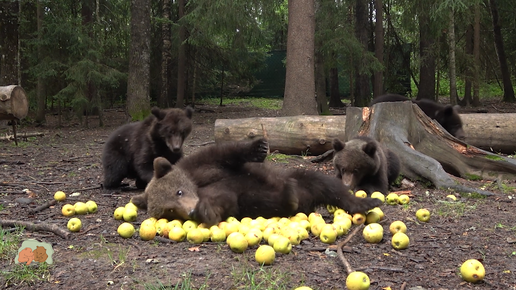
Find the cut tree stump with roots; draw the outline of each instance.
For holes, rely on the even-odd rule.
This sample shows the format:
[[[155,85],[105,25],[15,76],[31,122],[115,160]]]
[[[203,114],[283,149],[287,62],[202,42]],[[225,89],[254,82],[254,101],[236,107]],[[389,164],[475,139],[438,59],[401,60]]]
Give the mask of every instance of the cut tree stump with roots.
[[[368,136],[374,138],[398,155],[402,164],[401,174],[413,180],[423,179],[432,182],[437,188],[451,189],[461,192],[468,192],[491,196],[493,193],[474,188],[470,188],[462,185],[452,178],[449,174],[466,179],[475,180],[482,178],[487,180],[516,179],[516,161],[505,157],[488,152],[467,144],[455,138],[446,131],[436,122],[424,114],[418,106],[409,102],[390,103],[379,103],[370,108],[351,107],[346,110],[345,141],[357,136]]]

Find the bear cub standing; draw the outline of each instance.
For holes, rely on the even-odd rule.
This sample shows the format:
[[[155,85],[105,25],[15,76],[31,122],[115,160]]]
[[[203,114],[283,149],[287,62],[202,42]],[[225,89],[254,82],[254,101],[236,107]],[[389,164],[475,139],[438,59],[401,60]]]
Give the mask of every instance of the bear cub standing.
[[[369,195],[377,190],[385,195],[389,192],[388,191],[389,184],[395,181],[400,171],[400,161],[397,155],[393,152],[385,148],[374,139],[366,136],[358,136],[344,143],[337,139],[333,140],[334,155],[333,162],[338,178],[341,179],[343,184],[354,190],[363,190]]]
[[[425,114],[439,123],[445,130],[458,139],[465,140],[465,134],[463,128],[461,119],[457,111],[458,106],[443,105],[427,99],[422,99],[420,100],[413,100],[412,102],[418,105]],[[370,106],[372,106],[377,103],[386,102],[400,102],[411,100],[404,96],[395,94],[388,94],[379,96],[371,101]]]
[[[164,109],[153,107],[151,111],[152,114],[143,121],[126,124],[115,130],[109,137],[103,149],[102,159],[104,174],[104,181],[103,185],[105,189],[111,189],[119,187],[124,178],[129,178],[136,179],[136,188],[144,189],[153,176],[153,160],[158,157],[163,157],[173,164],[177,162],[182,156],[182,146],[185,139],[190,133],[192,129],[192,121],[191,121],[193,110],[189,107],[183,110],[174,108]]]
[[[336,178],[319,172],[299,169],[282,169],[263,162],[267,155],[268,143],[264,138],[249,142],[230,142],[203,148],[182,159],[174,166],[163,158],[157,158],[154,162],[155,171],[154,177],[146,188],[144,193],[133,197],[132,202],[140,208],[146,209],[150,216],[158,218],[176,219],[193,219],[211,226],[231,216],[238,218],[262,216],[266,218],[277,216],[289,216],[299,212],[309,213],[315,210],[317,206],[329,204],[342,208],[352,213],[362,212],[380,205],[381,201],[369,198],[358,198],[349,193],[349,188]]]

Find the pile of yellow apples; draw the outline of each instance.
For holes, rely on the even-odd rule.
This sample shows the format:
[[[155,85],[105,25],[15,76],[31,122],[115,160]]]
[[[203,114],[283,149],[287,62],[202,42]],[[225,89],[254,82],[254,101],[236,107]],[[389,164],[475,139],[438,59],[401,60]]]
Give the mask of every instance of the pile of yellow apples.
[[[95,201],[91,200],[86,201],[88,202],[77,202],[73,205],[69,204],[62,205],[61,212],[63,216],[70,217],[76,215],[82,215],[94,213],[98,211],[98,207]],[[75,217],[69,219],[67,223],[67,227],[71,232],[75,232],[79,231],[82,227],[82,223],[80,219]],[[59,202],[66,200],[66,193],[60,190],[55,192],[54,199]]]

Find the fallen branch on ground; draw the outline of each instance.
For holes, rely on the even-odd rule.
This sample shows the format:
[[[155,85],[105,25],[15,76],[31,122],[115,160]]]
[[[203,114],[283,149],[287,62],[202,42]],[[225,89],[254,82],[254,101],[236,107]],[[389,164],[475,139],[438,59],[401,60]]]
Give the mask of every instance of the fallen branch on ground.
[[[27,230],[32,231],[44,231],[51,232],[59,236],[64,239],[68,239],[70,233],[60,228],[56,224],[40,223],[37,224],[30,222],[11,220],[0,220],[0,226],[5,227],[23,227]]]
[[[351,240],[363,227],[363,225],[359,225],[348,235],[346,239],[339,243],[337,247],[337,252],[338,256],[343,264],[348,275],[353,272],[354,272],[350,264],[345,257],[342,250],[343,246]]]

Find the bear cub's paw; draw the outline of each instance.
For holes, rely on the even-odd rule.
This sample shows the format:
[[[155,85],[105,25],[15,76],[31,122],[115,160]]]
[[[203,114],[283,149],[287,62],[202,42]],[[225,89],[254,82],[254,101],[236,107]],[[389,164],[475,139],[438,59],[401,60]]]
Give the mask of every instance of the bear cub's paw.
[[[354,202],[349,202],[348,204],[348,208],[346,209],[350,214],[357,213],[363,213],[375,207],[378,207],[382,205],[382,201],[376,198],[356,198],[356,200],[354,196],[353,197]]]
[[[261,138],[252,142],[247,157],[246,155],[246,160],[249,162],[263,162],[267,156],[269,147],[268,142],[265,138]]]
[[[195,211],[192,217],[196,220],[209,226],[217,224],[218,222],[222,220],[222,216],[221,216],[220,212],[217,212],[216,207],[207,199],[200,199],[196,207]]]

